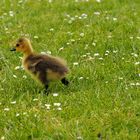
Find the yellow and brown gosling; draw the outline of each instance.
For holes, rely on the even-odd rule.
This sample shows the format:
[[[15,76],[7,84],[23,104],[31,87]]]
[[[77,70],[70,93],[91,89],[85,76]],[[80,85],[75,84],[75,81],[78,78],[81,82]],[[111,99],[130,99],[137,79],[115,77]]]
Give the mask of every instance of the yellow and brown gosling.
[[[61,80],[61,81],[64,85],[68,85],[69,83],[69,82],[66,78],[67,73],[68,75],[68,68],[64,60],[60,59],[61,58],[51,56],[46,54],[38,54],[34,52],[31,44],[30,40],[26,38],[22,38],[18,39],[15,47],[10,50],[12,51],[16,51],[21,52],[24,54],[22,64],[24,67],[25,71],[27,71],[31,76],[39,81],[45,88],[45,92],[46,92],[49,86],[49,83],[54,80]]]

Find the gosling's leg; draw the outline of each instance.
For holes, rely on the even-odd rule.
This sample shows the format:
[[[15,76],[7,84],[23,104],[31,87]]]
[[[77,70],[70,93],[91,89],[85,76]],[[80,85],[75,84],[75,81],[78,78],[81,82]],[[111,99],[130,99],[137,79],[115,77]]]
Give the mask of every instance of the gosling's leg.
[[[69,84],[69,82],[65,77],[61,79],[61,81],[64,85],[68,86]]]
[[[48,95],[49,94],[48,91],[49,85],[49,81],[47,79],[46,72],[40,72],[39,75],[39,79],[44,86],[44,89],[45,87],[44,93]]]

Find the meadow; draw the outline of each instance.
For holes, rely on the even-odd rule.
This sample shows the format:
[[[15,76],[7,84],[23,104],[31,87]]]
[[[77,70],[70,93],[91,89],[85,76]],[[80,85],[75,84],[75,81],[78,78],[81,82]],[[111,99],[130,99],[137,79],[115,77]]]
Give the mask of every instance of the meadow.
[[[0,140],[140,140],[140,0],[1,0],[0,3],[0,88]],[[68,88],[59,82],[55,82],[51,83],[49,96],[43,95],[42,89],[24,70],[21,65],[22,53],[10,52],[10,48],[12,48],[16,40],[23,35],[31,40],[34,50],[40,53],[47,53],[64,58],[67,62],[70,70],[68,77],[70,84]]]

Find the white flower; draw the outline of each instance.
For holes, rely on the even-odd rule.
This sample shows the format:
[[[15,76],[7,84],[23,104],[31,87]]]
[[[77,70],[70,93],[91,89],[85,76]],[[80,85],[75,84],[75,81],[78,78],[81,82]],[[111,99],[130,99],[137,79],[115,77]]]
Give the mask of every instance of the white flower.
[[[109,53],[108,49],[107,51],[106,49],[106,53]]]
[[[104,59],[101,57],[97,59],[102,60]]]
[[[53,93],[53,96],[56,97],[58,96],[58,93]]]
[[[46,55],[46,52],[41,52],[41,54]]]
[[[23,112],[23,115],[27,115],[27,112]]]
[[[86,53],[86,55],[90,55],[92,53],[87,52],[89,53]]]
[[[94,56],[99,56],[99,53],[95,53]]]
[[[51,53],[51,51],[47,51],[46,53],[50,55]]]
[[[100,3],[102,1],[100,0],[96,0],[96,2]]]
[[[25,75],[23,75],[23,79],[26,79],[28,77]]]
[[[45,104],[46,107],[50,106],[49,107],[52,105],[48,104]]]
[[[54,103],[54,106],[60,106],[62,104],[60,103]]]
[[[79,77],[79,80],[82,80],[83,78],[84,77]]]
[[[80,135],[79,137],[78,135],[77,140],[83,140],[83,139]]]
[[[65,44],[70,45],[70,43],[68,42]]]
[[[21,114],[17,113],[16,116],[17,117]]]
[[[84,37],[84,33],[80,33],[80,36],[83,37]]]
[[[114,16],[113,21],[117,21],[117,17],[116,19]]]
[[[96,43],[94,42],[91,44],[94,46],[96,46]]]
[[[12,101],[11,104],[16,104],[16,101]]]
[[[128,38],[130,38],[132,41],[133,37],[134,36],[132,36]]]
[[[5,137],[3,135],[0,139],[1,140],[5,140]]]
[[[96,11],[98,12],[94,12],[94,15],[100,15],[100,12]]]
[[[14,16],[14,12],[13,11],[9,11],[9,14],[12,18]]]
[[[17,66],[16,65],[15,70],[17,70],[21,69],[21,66]]]
[[[75,40],[73,39],[71,39],[71,42],[75,42]]]
[[[48,0],[49,3],[52,3],[52,0]]]
[[[139,35],[138,37],[135,38],[140,39]]]
[[[135,65],[139,65],[140,63],[140,62],[135,62]]]
[[[132,53],[130,54],[134,56],[134,57],[138,57],[138,54]]]
[[[15,75],[12,76],[15,78],[17,78],[17,76]]]
[[[140,86],[140,82],[139,84],[137,81],[136,86]]]
[[[9,111],[11,109],[7,108],[4,108],[4,111]]]
[[[119,80],[123,80],[123,77],[118,77]]]
[[[0,106],[2,104],[0,101]]]
[[[105,56],[109,55],[107,54],[109,53],[105,53]]]
[[[38,39],[38,36],[34,36],[35,39]]]
[[[113,50],[113,53],[117,53],[118,51],[117,50]]]
[[[130,83],[131,86],[134,86],[136,84],[134,83]]]
[[[34,98],[33,101],[38,101],[38,99],[36,98]]]
[[[73,65],[76,66],[78,65],[78,62],[74,62]]]
[[[51,33],[53,31],[55,30],[52,28],[50,28]]]
[[[57,110],[61,111],[63,109],[60,107],[58,107]]]
[[[108,35],[108,38],[112,38],[112,36],[110,35]]]
[[[64,47],[62,47],[58,49],[60,50],[58,51],[62,51],[64,48]]]

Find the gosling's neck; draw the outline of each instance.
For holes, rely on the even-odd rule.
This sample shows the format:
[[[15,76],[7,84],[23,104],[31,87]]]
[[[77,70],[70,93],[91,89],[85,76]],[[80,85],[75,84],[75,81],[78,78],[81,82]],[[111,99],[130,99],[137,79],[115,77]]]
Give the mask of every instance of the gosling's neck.
[[[34,52],[31,46],[29,47],[23,52],[25,58],[26,57],[27,57],[33,54]]]

